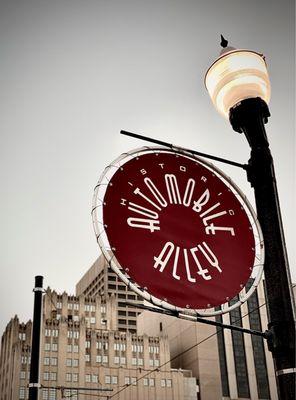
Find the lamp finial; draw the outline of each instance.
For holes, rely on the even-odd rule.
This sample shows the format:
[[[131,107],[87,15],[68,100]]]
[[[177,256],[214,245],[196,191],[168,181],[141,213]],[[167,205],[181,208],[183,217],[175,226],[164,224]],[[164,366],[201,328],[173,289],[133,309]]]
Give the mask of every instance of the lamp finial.
[[[228,45],[228,41],[224,38],[222,34],[221,35],[221,42],[220,43],[221,47],[226,48]]]

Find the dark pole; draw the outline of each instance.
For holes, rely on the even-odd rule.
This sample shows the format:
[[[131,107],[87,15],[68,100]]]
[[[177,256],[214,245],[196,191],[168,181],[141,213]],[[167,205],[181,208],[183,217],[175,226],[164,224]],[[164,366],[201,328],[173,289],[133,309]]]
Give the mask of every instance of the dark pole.
[[[40,386],[39,379],[39,364],[40,342],[41,318],[42,304],[43,282],[43,276],[35,276],[34,298],[34,310],[33,321],[32,334],[31,357],[30,373],[29,394],[29,400],[38,400],[38,390]]]
[[[273,162],[264,125],[268,122],[269,112],[268,106],[260,97],[243,100],[230,110],[230,121],[234,130],[245,135],[251,148],[251,157],[248,164],[248,179],[254,189],[258,219],[261,225],[265,244],[265,262],[264,269],[269,317],[270,321],[268,327],[270,332],[269,349],[272,353],[276,370],[279,398],[283,400],[295,400],[295,319],[294,301],[285,242]]]

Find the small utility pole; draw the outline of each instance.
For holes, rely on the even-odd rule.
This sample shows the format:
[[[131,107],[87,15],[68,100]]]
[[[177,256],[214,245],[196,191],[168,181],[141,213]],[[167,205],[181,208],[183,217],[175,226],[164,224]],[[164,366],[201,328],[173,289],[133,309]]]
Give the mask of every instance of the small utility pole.
[[[42,304],[43,282],[43,276],[35,276],[34,298],[34,308],[33,321],[32,334],[31,357],[30,373],[29,392],[29,400],[38,400],[38,390],[40,386],[39,379],[39,368],[40,346],[40,340],[41,320]]]

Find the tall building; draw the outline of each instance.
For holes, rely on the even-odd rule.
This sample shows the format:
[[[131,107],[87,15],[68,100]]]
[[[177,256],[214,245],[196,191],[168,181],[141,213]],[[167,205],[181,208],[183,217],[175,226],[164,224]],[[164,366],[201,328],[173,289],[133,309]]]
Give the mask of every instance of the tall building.
[[[78,296],[82,294],[86,296],[93,297],[99,295],[115,295],[117,302],[117,319],[118,329],[121,331],[129,331],[133,333],[137,332],[137,316],[141,312],[132,306],[127,307],[125,303],[126,301],[133,303],[143,304],[143,300],[141,296],[137,295],[127,287],[109,267],[107,262],[103,256],[101,255],[88,270],[76,285],[76,295]]]
[[[196,400],[196,380],[188,370],[171,369],[168,338],[162,334],[158,336],[138,335],[128,331],[119,331],[117,324],[117,302],[114,295],[103,297],[71,296],[66,293],[59,294],[48,288],[43,298],[43,314],[41,334],[40,369],[40,400],[59,400],[66,397],[76,400],[89,400],[105,398],[119,392],[116,396],[117,400],[159,399],[186,400]],[[20,323],[17,315],[8,324],[2,337],[0,361],[0,386],[1,400],[23,400],[28,398],[28,390],[30,363],[32,322]]]
[[[162,333],[168,335],[171,354],[173,359],[172,366],[176,368],[183,368],[192,370],[193,374],[197,379],[199,390],[199,399],[204,400],[229,399],[268,399],[277,400],[277,393],[274,368],[271,354],[268,350],[266,341],[260,337],[198,323],[187,321],[164,315],[144,311],[138,318],[138,333],[140,334],[144,332],[149,335],[158,335]],[[216,317],[216,321],[261,331],[266,331],[268,321],[263,282],[261,282],[256,292],[251,296],[249,300],[240,307],[222,316]]]

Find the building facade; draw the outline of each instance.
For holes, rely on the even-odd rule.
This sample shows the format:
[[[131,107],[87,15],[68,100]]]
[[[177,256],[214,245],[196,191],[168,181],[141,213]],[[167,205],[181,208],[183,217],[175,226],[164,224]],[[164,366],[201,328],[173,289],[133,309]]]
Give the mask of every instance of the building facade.
[[[277,393],[274,368],[271,354],[268,350],[266,341],[260,337],[198,323],[187,321],[172,317],[145,311],[138,317],[138,333],[140,334],[144,332],[149,335],[157,335],[161,333],[168,335],[173,368],[189,368],[197,379],[199,390],[199,399],[204,400],[229,399],[268,399],[277,400]],[[257,290],[245,304],[229,313],[216,317],[216,321],[261,331],[266,331],[268,321],[263,282],[262,280]]]
[[[119,331],[117,324],[117,301],[114,295],[104,297],[70,296],[65,293],[59,294],[48,288],[43,298],[43,313],[40,356],[40,380],[41,386],[39,400],[58,400],[69,397],[74,400],[90,400],[110,397],[118,392],[115,399],[124,400],[148,399],[196,400],[196,380],[189,371],[171,369],[169,345],[166,335],[155,336],[141,335],[127,331]],[[17,316],[9,322],[2,337],[0,363],[0,382],[1,400],[22,400],[28,398],[32,322],[20,323]]]
[[[93,297],[100,295],[114,295],[117,301],[117,317],[118,329],[121,331],[129,331],[133,333],[137,333],[137,317],[141,311],[131,306],[127,307],[125,302],[143,304],[143,299],[128,288],[108,266],[108,264],[104,257],[101,255],[88,270],[76,285],[76,295],[78,296],[82,294],[86,296]]]

